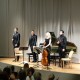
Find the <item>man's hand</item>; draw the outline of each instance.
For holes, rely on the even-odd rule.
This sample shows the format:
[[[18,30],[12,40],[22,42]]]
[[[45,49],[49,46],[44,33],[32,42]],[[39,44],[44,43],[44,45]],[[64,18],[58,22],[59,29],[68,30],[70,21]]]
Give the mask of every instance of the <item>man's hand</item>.
[[[61,43],[59,42],[58,40],[57,44]]]
[[[37,48],[35,47],[37,46],[33,46],[33,49]]]
[[[17,46],[17,44],[14,45]]]
[[[63,53],[65,50],[66,49],[62,49]]]

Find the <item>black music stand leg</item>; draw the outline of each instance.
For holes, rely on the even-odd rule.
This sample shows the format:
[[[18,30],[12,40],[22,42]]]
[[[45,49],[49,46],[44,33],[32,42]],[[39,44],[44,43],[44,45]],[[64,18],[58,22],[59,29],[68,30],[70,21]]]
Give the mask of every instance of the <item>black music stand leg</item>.
[[[24,64],[29,62],[25,61],[24,60],[24,51],[29,49],[27,48],[29,47],[20,47],[19,50],[22,50],[23,54],[23,61],[19,64]]]
[[[23,61],[19,64],[24,64],[29,62],[25,61],[24,60],[24,50],[22,50],[23,52]]]
[[[40,67],[38,59],[39,59],[38,53],[39,54],[40,54],[38,50],[37,51],[36,55],[37,53],[37,64],[33,66],[35,68]]]

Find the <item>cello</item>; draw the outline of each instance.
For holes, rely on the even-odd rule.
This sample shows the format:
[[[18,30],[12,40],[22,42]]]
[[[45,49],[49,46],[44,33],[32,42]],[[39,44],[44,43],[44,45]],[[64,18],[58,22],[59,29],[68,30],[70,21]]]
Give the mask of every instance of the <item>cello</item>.
[[[47,55],[48,57],[48,51],[44,48],[42,54],[42,60],[41,61],[42,65],[47,66],[48,66],[48,60]],[[44,42],[44,47],[46,45],[46,42]]]

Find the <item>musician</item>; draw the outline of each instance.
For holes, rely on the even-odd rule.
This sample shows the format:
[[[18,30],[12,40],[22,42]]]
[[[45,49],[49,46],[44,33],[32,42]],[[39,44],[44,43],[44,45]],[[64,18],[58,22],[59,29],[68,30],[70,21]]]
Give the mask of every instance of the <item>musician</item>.
[[[47,58],[48,60],[48,65],[50,65],[50,58],[51,46],[51,36],[49,32],[47,32],[45,36],[45,38],[44,47],[42,48],[45,48],[47,50],[48,54]]]
[[[13,48],[17,48],[20,47],[20,33],[18,32],[18,28],[14,28],[13,39],[12,37]],[[19,56],[17,56],[17,61],[19,61]],[[15,53],[14,51],[14,55],[15,57]],[[15,59],[15,61],[16,61],[16,60]]]
[[[61,60],[61,58],[65,58],[66,54],[65,53],[66,49],[67,39],[64,35],[64,31],[62,30],[60,30],[60,37],[59,35],[57,43],[58,45],[58,50],[60,58]]]
[[[31,51],[33,54],[33,62],[36,62],[36,54],[33,50],[33,47],[36,46],[37,40],[37,36],[34,31],[33,29],[31,32],[31,37],[30,35],[28,46],[30,46],[31,50]]]

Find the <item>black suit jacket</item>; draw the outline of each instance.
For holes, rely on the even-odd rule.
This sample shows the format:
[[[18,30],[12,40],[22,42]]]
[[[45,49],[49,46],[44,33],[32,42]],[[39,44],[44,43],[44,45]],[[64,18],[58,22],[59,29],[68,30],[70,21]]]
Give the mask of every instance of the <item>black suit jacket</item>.
[[[66,49],[67,42],[67,38],[63,35],[62,35],[60,36],[59,36],[58,40],[60,43],[59,44],[59,48],[62,49]]]
[[[36,46],[37,40],[37,35],[34,34],[34,35],[29,38],[29,42],[28,46]]]
[[[14,47],[19,47],[20,45],[20,33],[16,32],[17,33],[13,33],[13,47],[16,48]],[[16,44],[18,45],[15,45]]]

